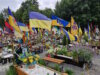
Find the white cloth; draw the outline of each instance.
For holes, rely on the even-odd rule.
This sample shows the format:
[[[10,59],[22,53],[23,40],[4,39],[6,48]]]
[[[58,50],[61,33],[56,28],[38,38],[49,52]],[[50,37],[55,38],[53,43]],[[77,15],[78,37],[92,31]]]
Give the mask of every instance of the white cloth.
[[[5,54],[7,55],[2,55],[1,58],[13,58],[13,54]]]

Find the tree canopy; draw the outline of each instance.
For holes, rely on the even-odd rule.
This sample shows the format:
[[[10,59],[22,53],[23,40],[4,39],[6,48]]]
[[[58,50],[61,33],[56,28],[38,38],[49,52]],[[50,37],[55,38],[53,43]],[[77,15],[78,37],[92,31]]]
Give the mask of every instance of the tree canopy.
[[[51,15],[54,14],[59,17],[68,21],[70,21],[71,16],[73,16],[76,22],[82,26],[87,26],[88,22],[90,24],[92,23],[94,25],[99,25],[100,17],[100,0],[61,0],[61,1],[56,3],[55,10],[49,9],[51,8],[46,8],[43,10],[39,9],[39,5],[37,0],[27,0],[22,3],[20,8],[15,12],[13,12],[14,16],[15,16],[16,20],[24,23],[27,24],[29,23],[29,13],[30,11],[34,11],[39,12],[47,16],[47,17],[51,18]],[[7,15],[8,15],[7,9],[4,9],[2,13],[1,11],[0,18],[0,24],[3,28],[4,24],[4,19],[8,17]]]
[[[56,15],[68,21],[70,21],[70,17],[72,16],[76,19],[75,20],[77,23],[85,26],[86,25],[89,23],[92,23],[96,25],[99,25],[100,17],[100,8],[99,10],[100,6],[100,0],[61,0],[61,2],[57,2],[56,4],[55,11],[55,15]]]

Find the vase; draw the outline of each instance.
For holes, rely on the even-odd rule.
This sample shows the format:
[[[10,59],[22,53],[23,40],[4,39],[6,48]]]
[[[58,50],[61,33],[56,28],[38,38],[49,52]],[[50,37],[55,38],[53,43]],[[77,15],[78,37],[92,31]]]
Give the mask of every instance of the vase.
[[[29,65],[28,68],[31,69],[35,68],[35,65]]]

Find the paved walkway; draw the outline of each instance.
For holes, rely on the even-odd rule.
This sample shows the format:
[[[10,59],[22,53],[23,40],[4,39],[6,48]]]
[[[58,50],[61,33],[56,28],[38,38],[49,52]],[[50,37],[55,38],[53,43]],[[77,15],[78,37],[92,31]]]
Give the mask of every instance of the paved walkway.
[[[93,66],[90,70],[86,71],[85,72],[82,68],[68,64],[64,63],[64,67],[66,70],[66,68],[70,69],[74,71],[75,75],[100,75],[100,55],[98,56],[94,56],[93,59]],[[6,75],[6,71],[9,67],[11,64],[7,63],[9,64],[2,65],[0,62],[0,75]],[[45,55],[47,52],[46,51],[41,54],[40,55],[41,58],[45,57]]]
[[[100,55],[98,56],[94,56],[93,59],[93,64],[92,68],[87,71],[82,69],[82,68],[72,65],[64,63],[64,67],[66,70],[66,68],[70,69],[74,71],[75,75],[100,75]],[[45,54],[48,52],[45,52],[41,54],[40,55],[41,58],[45,57]]]
[[[8,63],[4,65],[3,66],[0,62],[0,75],[6,75],[6,71],[7,71],[10,65],[12,65],[12,63]]]

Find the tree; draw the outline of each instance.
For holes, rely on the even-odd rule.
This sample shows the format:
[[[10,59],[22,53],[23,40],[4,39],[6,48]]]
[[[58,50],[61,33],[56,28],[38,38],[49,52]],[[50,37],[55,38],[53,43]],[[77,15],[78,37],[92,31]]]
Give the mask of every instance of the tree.
[[[61,0],[61,2],[57,2],[56,4],[55,11],[55,15],[56,15],[61,18],[66,19],[64,20],[70,21],[70,17],[72,16],[76,19],[74,20],[79,24],[84,25],[82,26],[87,26],[88,23],[93,23],[94,25],[97,24],[98,26],[100,18],[100,13],[99,15],[100,11],[100,8],[99,10],[100,6],[100,0],[90,0],[92,1],[88,0]]]
[[[19,21],[23,22],[27,24],[29,21],[29,12],[32,11],[38,11],[39,10],[38,5],[38,4],[37,0],[26,0],[26,1],[22,3],[20,8],[16,11],[15,16],[17,20],[18,21]]]
[[[4,22],[4,18],[2,13],[0,13],[0,27],[2,27],[3,28],[5,23]]]
[[[51,18],[51,15],[54,14],[53,10],[49,8],[45,8],[44,10],[40,10],[40,14],[41,13],[45,15],[50,18]]]

